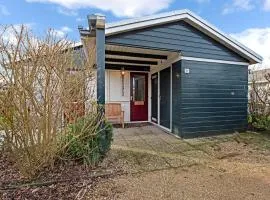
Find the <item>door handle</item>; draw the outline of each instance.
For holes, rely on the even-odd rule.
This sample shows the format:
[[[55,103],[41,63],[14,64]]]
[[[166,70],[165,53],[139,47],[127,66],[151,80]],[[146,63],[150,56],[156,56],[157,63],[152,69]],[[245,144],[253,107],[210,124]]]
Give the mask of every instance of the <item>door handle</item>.
[[[131,101],[133,101],[133,96],[130,97]]]

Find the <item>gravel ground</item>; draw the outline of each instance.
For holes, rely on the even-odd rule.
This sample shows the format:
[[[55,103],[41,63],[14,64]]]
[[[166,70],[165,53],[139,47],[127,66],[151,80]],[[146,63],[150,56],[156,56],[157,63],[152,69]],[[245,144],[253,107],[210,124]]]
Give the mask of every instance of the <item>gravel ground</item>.
[[[141,200],[206,199],[229,200],[254,199],[258,200],[269,199],[270,193],[270,134],[245,133],[222,136],[217,137],[183,140],[174,137],[153,126],[141,126],[122,129],[116,127],[112,148],[108,155],[96,169],[89,169],[84,166],[73,163],[55,166],[52,170],[46,169],[35,182],[49,182],[49,184],[33,186],[23,186],[16,189],[6,190],[8,185],[21,184],[25,181],[11,163],[6,159],[6,155],[0,152],[0,199],[86,199],[101,200],[128,199]],[[103,176],[91,176],[99,173]]]
[[[149,172],[137,175],[123,176],[111,180],[107,180],[99,183],[94,189],[89,191],[88,195],[88,199],[124,199],[137,200],[141,199],[152,200],[195,199],[193,200],[202,199],[215,199],[219,200],[223,199],[230,200],[263,199],[268,200],[270,193],[269,186],[270,188],[270,182],[265,179],[258,174],[237,173],[225,172],[201,166],[193,166],[193,167],[178,169],[171,169],[159,171]]]
[[[115,140],[109,157],[129,174],[109,179],[103,179],[94,187],[88,190],[85,197],[87,199],[118,199],[151,200],[196,199],[238,200],[245,199],[268,200],[270,195],[270,140],[269,136],[251,133],[236,134],[216,137],[186,140],[181,140],[167,134],[154,127],[151,126],[147,127],[140,127],[129,129],[120,129],[116,130]]]

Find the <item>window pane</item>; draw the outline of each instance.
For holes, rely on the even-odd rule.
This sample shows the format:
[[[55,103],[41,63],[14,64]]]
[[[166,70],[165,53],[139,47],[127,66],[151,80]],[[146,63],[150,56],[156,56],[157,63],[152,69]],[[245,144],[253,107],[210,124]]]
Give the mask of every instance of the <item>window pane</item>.
[[[143,75],[135,75],[133,79],[133,89],[134,93],[133,95],[134,97],[134,101],[144,101],[145,97],[145,76]]]

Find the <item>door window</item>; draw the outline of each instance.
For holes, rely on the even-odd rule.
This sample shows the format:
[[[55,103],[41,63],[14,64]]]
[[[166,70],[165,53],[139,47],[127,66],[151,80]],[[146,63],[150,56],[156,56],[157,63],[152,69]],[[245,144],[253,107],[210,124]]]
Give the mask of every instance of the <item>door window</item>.
[[[137,105],[143,105],[145,100],[145,75],[134,75],[133,80],[133,100],[136,106]]]

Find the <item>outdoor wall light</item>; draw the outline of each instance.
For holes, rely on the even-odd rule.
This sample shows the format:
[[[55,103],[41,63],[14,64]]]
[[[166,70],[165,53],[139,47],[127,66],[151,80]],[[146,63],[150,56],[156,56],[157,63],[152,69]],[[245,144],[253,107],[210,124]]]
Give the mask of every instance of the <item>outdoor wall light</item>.
[[[122,68],[121,71],[121,75],[124,76],[125,74],[124,68]]]
[[[125,88],[124,87],[124,77],[125,73],[124,68],[121,68],[121,75],[122,89],[122,96],[126,95],[124,93]]]

